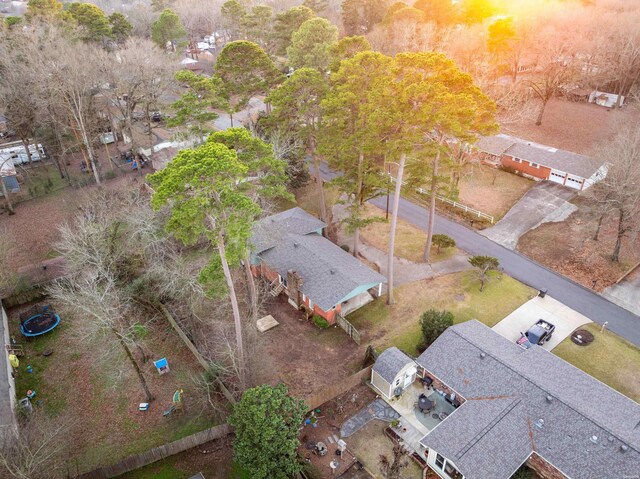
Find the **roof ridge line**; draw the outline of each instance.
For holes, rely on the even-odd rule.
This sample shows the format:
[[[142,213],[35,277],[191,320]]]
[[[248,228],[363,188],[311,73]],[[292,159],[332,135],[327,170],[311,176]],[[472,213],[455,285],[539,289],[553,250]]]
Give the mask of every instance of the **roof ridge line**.
[[[629,443],[629,441],[620,438],[619,435],[613,432],[609,428],[602,425],[597,421],[589,417],[571,405],[556,396],[552,396],[557,400],[581,416],[597,425],[599,427],[635,451],[640,454],[640,449]],[[493,359],[520,376],[527,381],[542,391],[543,391],[549,395],[552,395],[551,392],[536,383],[519,371],[516,370],[503,361],[497,358],[492,354],[482,350],[486,354]],[[479,349],[480,349],[477,345],[462,335],[457,330],[453,329],[452,330],[455,334],[468,343]],[[573,366],[577,369],[590,377],[592,377],[583,371]],[[563,361],[562,358],[557,357],[557,359]],[[491,330],[496,334],[495,331]]]
[[[456,458],[460,459],[465,454],[476,444],[508,414],[523,400],[519,397],[511,397],[512,399],[496,417],[473,437],[456,455]]]

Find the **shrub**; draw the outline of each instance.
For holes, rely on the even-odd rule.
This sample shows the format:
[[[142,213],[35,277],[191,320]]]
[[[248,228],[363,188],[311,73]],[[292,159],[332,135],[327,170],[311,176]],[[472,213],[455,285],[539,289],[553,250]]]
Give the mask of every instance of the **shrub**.
[[[340,246],[341,249],[347,252],[351,251],[350,250],[349,246],[344,244]]]
[[[452,313],[446,310],[438,311],[433,309],[429,309],[423,313],[420,320],[420,324],[423,337],[422,344],[417,347],[425,349],[430,345],[449,327],[453,325],[454,317]]]
[[[316,315],[313,316],[312,320],[315,325],[321,329],[326,329],[330,326],[329,325],[328,321],[324,318],[323,317],[316,314]]]
[[[446,248],[455,247],[456,243],[454,239],[444,234],[434,234],[432,238],[432,243],[437,247],[437,253],[439,253],[441,248]]]

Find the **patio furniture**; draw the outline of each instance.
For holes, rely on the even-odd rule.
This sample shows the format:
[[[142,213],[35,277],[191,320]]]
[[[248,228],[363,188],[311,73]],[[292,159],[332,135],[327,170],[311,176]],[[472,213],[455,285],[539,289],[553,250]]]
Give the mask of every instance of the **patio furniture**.
[[[426,395],[422,394],[421,394],[418,399],[418,408],[419,408],[421,412],[425,413],[430,411],[435,408],[435,401],[431,401]]]
[[[421,381],[424,386],[428,388],[429,386],[430,388],[433,383],[433,379],[431,377],[427,376],[421,378]]]
[[[438,418],[442,421],[448,417],[448,413],[444,412],[441,412],[438,416]]]

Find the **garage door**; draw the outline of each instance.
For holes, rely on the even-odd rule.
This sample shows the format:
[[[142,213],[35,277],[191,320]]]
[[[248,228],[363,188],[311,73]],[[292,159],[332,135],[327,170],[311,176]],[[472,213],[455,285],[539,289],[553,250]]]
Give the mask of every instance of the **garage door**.
[[[572,188],[580,190],[582,188],[583,180],[582,178],[573,178],[570,176],[568,176],[565,185]]]
[[[561,184],[564,184],[565,176],[567,176],[563,173],[559,171],[555,170],[551,170],[551,172],[549,178],[550,181]]]

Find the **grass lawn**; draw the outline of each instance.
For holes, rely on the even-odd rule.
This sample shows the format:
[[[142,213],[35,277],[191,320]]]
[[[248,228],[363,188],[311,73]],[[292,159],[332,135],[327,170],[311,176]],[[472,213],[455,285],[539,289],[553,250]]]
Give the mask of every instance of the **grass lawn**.
[[[476,319],[491,327],[493,326],[536,294],[534,290],[506,275],[495,274],[482,293],[479,290],[479,281],[475,271],[465,271],[428,280],[406,284],[395,289],[396,304],[392,306],[386,305],[386,297],[381,297],[347,317],[364,336],[364,340],[382,350],[393,345],[412,355],[417,353],[416,347],[421,339],[419,320],[422,313],[428,309],[448,309],[454,314],[456,323]]]
[[[464,168],[459,185],[459,202],[495,217],[496,221],[504,216],[515,203],[534,185],[534,181],[525,178],[505,171],[478,164],[468,164]]]
[[[395,248],[395,256],[415,262],[423,262],[423,256],[426,240],[426,232],[419,229],[400,218],[397,225]],[[381,218],[381,222],[372,223],[361,231],[361,237],[364,242],[381,250],[386,252],[388,249],[388,245],[390,226],[390,221],[385,220],[385,212],[374,206],[367,204],[365,207],[365,215],[368,219],[376,217]],[[431,262],[437,262],[447,259],[456,254],[457,248],[450,248],[442,249],[438,254],[434,246],[431,252]]]
[[[591,323],[583,327],[594,335],[595,340],[587,346],[578,346],[573,343],[570,338],[566,338],[563,342],[553,349],[553,353],[625,395],[640,403],[640,380],[638,376],[638,365],[640,365],[640,349],[617,335],[608,331],[601,335],[601,325]]]

